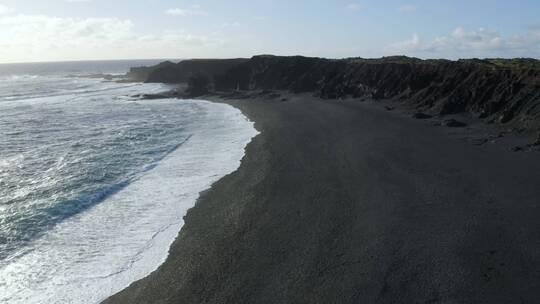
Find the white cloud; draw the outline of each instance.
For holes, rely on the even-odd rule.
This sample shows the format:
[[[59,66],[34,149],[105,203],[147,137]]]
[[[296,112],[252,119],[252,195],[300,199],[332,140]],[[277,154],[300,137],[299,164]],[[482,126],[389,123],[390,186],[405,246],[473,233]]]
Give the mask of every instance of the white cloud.
[[[165,11],[166,14],[176,16],[185,16],[187,15],[187,11],[183,9],[177,8],[173,8],[175,9],[169,9]]]
[[[137,32],[134,24],[130,19],[108,18],[64,18],[41,15],[25,15],[20,14],[0,16],[0,58],[11,62],[45,60],[97,59],[110,58],[110,59],[181,57],[190,54],[210,52],[219,48],[225,42],[221,37],[198,35],[181,30],[167,31],[153,35],[147,35]]]
[[[357,3],[351,3],[347,5],[347,9],[348,9],[352,11],[358,11],[362,10],[363,6],[361,4]]]
[[[415,51],[420,49],[422,44],[419,35],[416,33],[414,33],[411,39],[392,44],[388,49],[391,50],[389,51],[395,50],[398,52],[406,52]]]
[[[410,4],[406,4],[399,7],[398,10],[403,13],[411,13],[416,12],[417,8],[415,5]]]
[[[0,4],[0,15],[3,15],[11,13],[15,10],[11,8],[4,5]]]
[[[438,37],[427,45],[425,46],[427,50],[439,51],[442,50],[449,49],[461,51],[482,50],[494,50],[509,47],[509,41],[502,38],[499,32],[492,30],[481,28],[475,31],[471,31],[467,32],[464,28],[458,27],[448,36],[444,36]]]
[[[528,56],[532,57],[536,56],[540,56],[540,31],[530,30],[526,33],[521,35],[509,37],[503,37],[498,31],[490,29],[482,28],[472,31],[468,31],[462,27],[458,27],[451,33],[444,36],[440,36],[428,41],[424,41],[415,33],[411,39],[390,45],[386,50],[387,53],[413,54],[412,55],[418,54],[431,56],[456,57],[481,57],[500,56],[509,57]]]
[[[242,26],[242,24],[240,22],[236,21],[232,22],[224,22],[221,26],[221,28],[225,28],[238,27]]]
[[[189,8],[172,8],[165,11],[165,14],[175,16],[183,16],[181,17],[188,16],[198,16],[207,15],[207,12],[201,9],[202,8],[198,5],[193,5]]]
[[[0,18],[0,25],[3,29],[0,34],[2,38],[9,38],[10,43],[15,43],[18,41],[40,41],[40,44],[55,44],[67,40],[75,42],[82,40],[112,40],[129,38],[133,25],[131,21],[127,19],[123,20],[115,18],[90,18],[82,19],[51,17],[43,15],[14,15]]]

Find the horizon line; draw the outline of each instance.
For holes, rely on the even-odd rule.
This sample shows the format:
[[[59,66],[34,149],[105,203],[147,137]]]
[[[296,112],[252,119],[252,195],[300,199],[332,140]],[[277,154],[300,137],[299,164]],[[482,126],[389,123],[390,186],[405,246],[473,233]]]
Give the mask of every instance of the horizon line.
[[[525,59],[540,60],[540,58],[532,57],[467,57],[452,59],[450,58],[438,57],[419,57],[404,55],[389,55],[377,57],[364,57],[360,56],[338,57],[312,56],[296,54],[298,55],[279,55],[263,53],[245,57],[201,57],[179,58],[137,58],[129,59],[131,58],[119,59],[77,59],[55,60],[48,61],[46,60],[11,62],[0,62],[0,65],[34,64],[57,63],[95,62],[132,61],[157,61],[161,60],[166,61],[176,61],[214,59],[248,59],[259,56],[293,57],[298,57],[317,58],[338,60],[355,59],[361,59],[372,60],[397,57],[403,57],[413,59],[417,59],[425,61],[430,60],[445,60],[449,61],[470,60],[485,60],[502,59],[506,60]]]

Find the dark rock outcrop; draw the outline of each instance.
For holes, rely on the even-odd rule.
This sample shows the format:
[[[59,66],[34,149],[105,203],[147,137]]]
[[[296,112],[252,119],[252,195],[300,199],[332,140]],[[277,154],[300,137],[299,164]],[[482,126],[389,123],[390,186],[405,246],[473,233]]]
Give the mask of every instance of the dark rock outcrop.
[[[536,137],[535,135],[535,139],[532,144],[534,146],[540,146],[540,132],[537,132]]]
[[[157,71],[161,74],[161,71],[165,71],[171,67],[177,66],[174,62],[166,61],[161,63],[157,65],[149,67],[132,67],[128,73],[126,75],[130,80],[137,81],[147,82],[150,76],[150,75]]]
[[[183,83],[188,82],[189,78],[196,75],[205,75],[211,78],[225,73],[232,68],[248,61],[248,59],[196,59],[192,60],[185,60],[175,64],[168,61],[152,67],[146,67],[132,68],[127,76],[135,80],[153,83]]]
[[[363,98],[399,100],[421,110],[440,115],[468,112],[489,122],[494,122],[528,130],[540,130],[540,61],[532,59],[489,59],[483,60],[475,59],[454,61],[446,60],[424,60],[399,56],[376,59],[349,58],[337,60],[296,56],[288,57],[262,55],[247,59],[217,60],[199,60],[183,61],[176,65],[167,64],[151,70],[146,80],[152,82],[164,82],[175,83],[187,81],[188,77],[196,72],[202,72],[213,79],[213,86],[216,91],[258,90],[286,90],[296,93],[311,92],[322,98]]]
[[[444,126],[454,128],[464,127],[468,125],[467,124],[463,122],[453,119],[447,119],[442,122],[443,127]]]
[[[189,97],[195,97],[203,95],[208,93],[211,89],[211,80],[207,75],[200,73],[199,73],[192,76],[188,79],[188,87],[186,93],[187,93]]]

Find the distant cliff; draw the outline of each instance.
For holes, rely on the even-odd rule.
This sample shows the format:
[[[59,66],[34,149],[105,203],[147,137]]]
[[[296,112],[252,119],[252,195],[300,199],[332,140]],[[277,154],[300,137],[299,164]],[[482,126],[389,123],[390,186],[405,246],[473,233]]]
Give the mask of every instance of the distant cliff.
[[[185,82],[194,74],[204,74],[210,77],[212,88],[217,91],[248,90],[264,89],[269,90],[287,90],[293,92],[311,92],[322,98],[368,97],[375,99],[394,99],[440,115],[469,112],[489,122],[494,122],[530,130],[540,130],[540,61],[533,59],[477,59],[453,61],[445,60],[423,60],[399,56],[376,59],[349,58],[337,60],[296,56],[288,57],[262,55],[247,59],[217,60],[191,60],[149,68],[145,81],[176,83]]]
[[[212,78],[218,75],[223,74],[232,68],[248,61],[250,59],[197,59],[193,60],[185,60],[175,64],[171,62],[167,61],[151,67],[141,67],[131,68],[127,75],[130,78],[134,80],[155,83],[181,83],[188,82],[190,77],[201,74]]]

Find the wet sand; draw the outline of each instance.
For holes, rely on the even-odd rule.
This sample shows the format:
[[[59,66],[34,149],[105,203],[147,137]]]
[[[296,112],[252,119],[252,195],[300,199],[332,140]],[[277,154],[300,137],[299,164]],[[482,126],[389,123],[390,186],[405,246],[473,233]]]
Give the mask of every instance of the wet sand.
[[[243,110],[261,133],[248,145],[246,155],[239,170],[223,178],[201,196],[196,206],[188,212],[184,227],[171,248],[168,260],[151,275],[109,299],[105,303],[462,303],[533,303],[540,299],[540,157],[539,153],[515,153],[508,150],[474,145],[448,135],[446,131],[383,109],[352,101],[324,101],[305,95],[290,95],[286,100],[246,99],[225,101]]]

